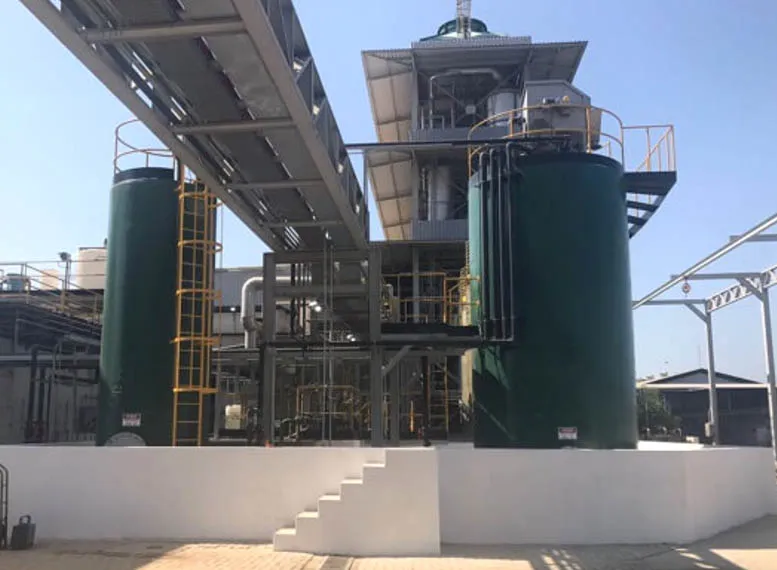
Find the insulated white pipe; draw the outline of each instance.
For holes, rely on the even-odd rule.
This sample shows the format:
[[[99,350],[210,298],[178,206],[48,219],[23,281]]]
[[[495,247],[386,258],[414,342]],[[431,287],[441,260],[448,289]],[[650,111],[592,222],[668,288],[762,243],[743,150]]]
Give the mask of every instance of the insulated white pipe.
[[[244,329],[244,347],[247,349],[252,349],[256,347],[256,308],[255,292],[263,287],[263,276],[256,276],[248,279],[244,282],[241,291],[241,322]],[[290,276],[276,276],[276,283],[281,283],[286,284],[290,283]],[[263,306],[263,311],[267,309]]]

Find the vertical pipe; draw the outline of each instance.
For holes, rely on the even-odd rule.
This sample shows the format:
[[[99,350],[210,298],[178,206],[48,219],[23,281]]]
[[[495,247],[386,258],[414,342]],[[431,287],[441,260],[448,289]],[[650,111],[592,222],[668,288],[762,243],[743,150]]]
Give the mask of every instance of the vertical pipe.
[[[719,420],[716,381],[715,361],[714,356],[714,341],[712,323],[712,313],[707,312],[704,319],[707,339],[709,405],[710,436],[714,445],[719,445],[720,441],[719,436]]]
[[[39,346],[33,346],[31,350],[31,357],[29,371],[29,378],[28,397],[25,436],[25,441],[31,441],[34,431],[35,392]]]
[[[496,188],[498,174],[495,168],[495,159],[496,149],[492,148],[489,152],[488,170],[489,174],[489,183],[487,187],[488,200],[486,201],[487,207],[487,217],[492,223],[494,227],[488,227],[489,231],[486,235],[489,240],[489,246],[487,252],[489,259],[489,263],[486,271],[490,276],[489,281],[495,276],[497,285],[501,290],[501,283],[498,282],[498,270],[497,272],[498,258],[495,252],[499,239],[498,240],[497,226],[498,218]],[[495,323],[498,322],[498,296],[495,286],[489,293],[489,319],[488,323],[491,338],[497,338],[498,336]]]
[[[507,287],[505,280],[505,268],[506,262],[504,254],[505,244],[505,216],[504,200],[505,190],[503,168],[503,156],[501,152],[497,154],[496,185],[497,183],[496,197],[496,205],[494,213],[494,217],[498,222],[497,243],[496,243],[498,251],[497,261],[499,266],[499,276],[500,292],[499,299],[500,303],[499,312],[499,327],[498,338],[503,339],[507,338],[506,319],[506,306],[505,297],[512,293],[512,290]]]
[[[480,211],[480,262],[480,300],[481,306],[480,315],[482,335],[485,339],[489,337],[487,326],[488,318],[488,278],[486,269],[487,261],[487,249],[485,246],[485,242],[487,234],[487,210],[485,200],[485,172],[484,163],[485,153],[481,152],[478,156],[478,169],[477,180]]]
[[[777,382],[775,378],[775,367],[774,354],[773,333],[771,319],[769,289],[762,288],[761,292],[763,332],[765,349],[767,379],[768,387],[768,401],[770,418],[771,440],[772,450],[777,465]]]
[[[513,251],[513,222],[512,203],[514,190],[512,184],[513,167],[511,154],[513,143],[507,143],[505,150],[506,174],[506,180],[507,190],[506,201],[507,237],[507,253],[508,275],[509,284],[507,297],[509,308],[509,331],[508,340],[513,341],[515,338],[515,322],[516,320],[514,298],[515,284],[515,273]]]

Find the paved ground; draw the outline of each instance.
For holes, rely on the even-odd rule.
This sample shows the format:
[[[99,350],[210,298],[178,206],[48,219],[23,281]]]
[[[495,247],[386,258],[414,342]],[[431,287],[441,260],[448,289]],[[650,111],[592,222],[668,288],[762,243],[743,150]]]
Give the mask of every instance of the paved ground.
[[[0,570],[189,570],[212,569],[237,570],[450,570],[679,570],[777,570],[777,517],[768,517],[705,541],[685,547],[673,547],[665,545],[590,547],[447,547],[441,557],[396,559],[386,558],[357,559],[278,553],[274,553],[270,545],[218,544],[188,544],[124,542],[55,543],[41,544],[31,552],[0,552]]]

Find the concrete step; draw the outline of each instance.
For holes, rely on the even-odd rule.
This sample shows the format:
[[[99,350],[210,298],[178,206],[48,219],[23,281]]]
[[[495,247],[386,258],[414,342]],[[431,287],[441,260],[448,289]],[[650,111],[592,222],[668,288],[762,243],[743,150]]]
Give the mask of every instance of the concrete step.
[[[273,541],[274,550],[281,551],[291,552],[298,551],[296,529],[292,528],[285,528],[277,530],[274,534]]]

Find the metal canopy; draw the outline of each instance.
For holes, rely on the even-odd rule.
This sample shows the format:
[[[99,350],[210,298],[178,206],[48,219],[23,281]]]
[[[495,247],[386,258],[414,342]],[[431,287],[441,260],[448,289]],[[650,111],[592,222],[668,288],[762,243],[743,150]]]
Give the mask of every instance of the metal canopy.
[[[19,0],[168,147],[273,250],[319,249],[328,233],[335,248],[367,249],[368,237],[368,207],[344,147],[343,142],[291,0],[126,0],[62,0],[60,9],[48,0]]]
[[[559,79],[572,82],[588,42],[534,43],[523,37],[490,37],[464,40],[449,39],[414,43],[411,49],[364,51],[362,57],[377,138],[380,143],[410,142],[413,128],[412,105],[417,87],[417,77],[428,77],[455,66],[464,68],[504,66],[521,70],[532,80]],[[392,240],[410,239],[412,211],[413,158],[411,152],[369,153],[367,159],[369,172],[380,219],[387,239]]]

